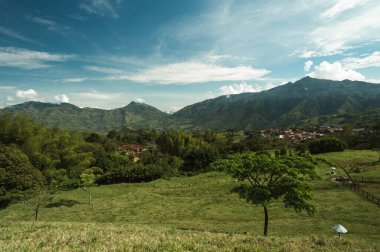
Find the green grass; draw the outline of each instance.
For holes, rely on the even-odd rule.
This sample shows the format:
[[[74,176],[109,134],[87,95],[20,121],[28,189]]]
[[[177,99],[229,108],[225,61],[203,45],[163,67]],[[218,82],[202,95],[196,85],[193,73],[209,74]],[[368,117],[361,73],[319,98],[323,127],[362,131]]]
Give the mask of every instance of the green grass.
[[[339,162],[339,160],[345,160],[354,159],[359,160],[359,162],[364,164],[360,164],[361,172],[359,173],[352,173],[353,176],[365,176],[380,177],[380,163],[374,164],[370,164],[376,162],[379,158],[377,152],[369,150],[347,150],[343,152],[328,153],[316,155],[316,157],[322,157],[334,162]],[[346,176],[343,171],[338,171],[338,176]]]
[[[83,251],[91,248],[90,240],[95,239],[95,251],[104,248],[116,248],[122,246],[144,250],[151,250],[157,246],[157,250],[176,251],[194,250],[198,251],[228,250],[266,250],[301,251],[307,247],[327,251],[335,250],[346,251],[361,250],[376,251],[380,246],[378,239],[380,232],[380,208],[355,194],[342,185],[331,182],[328,174],[329,168],[322,164],[317,169],[321,179],[312,182],[314,198],[318,213],[311,217],[304,213],[296,213],[291,209],[284,208],[282,202],[276,202],[269,206],[269,238],[262,237],[263,221],[263,209],[248,204],[229,191],[237,183],[223,173],[213,172],[192,177],[180,177],[169,180],[159,180],[148,183],[107,185],[95,188],[93,194],[93,205],[88,205],[85,192],[80,189],[57,194],[52,204],[40,211],[40,221],[34,224],[32,212],[22,204],[15,204],[0,212],[0,250],[28,250],[28,231],[33,234],[37,248],[58,249],[70,246],[74,249],[80,249],[79,244],[83,243]],[[368,161],[376,158],[371,151],[347,151],[342,153],[319,154],[327,159],[336,158],[360,157]],[[346,227],[348,232],[344,239],[338,239],[330,228],[339,223]],[[365,171],[375,174],[379,171],[377,165],[373,171]]]

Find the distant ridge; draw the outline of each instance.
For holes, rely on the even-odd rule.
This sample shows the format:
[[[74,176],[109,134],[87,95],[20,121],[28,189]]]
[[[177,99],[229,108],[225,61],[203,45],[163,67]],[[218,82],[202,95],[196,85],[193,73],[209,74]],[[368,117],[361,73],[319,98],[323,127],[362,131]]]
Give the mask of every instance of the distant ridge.
[[[15,113],[24,113],[38,121],[49,127],[55,125],[62,127],[73,129],[95,131],[105,132],[113,129],[118,130],[129,128],[133,128],[137,129],[144,128],[162,129],[162,122],[166,120],[167,114],[149,105],[140,103],[132,102],[124,107],[110,110],[106,110],[94,108],[80,108],[74,105],[67,103],[55,104],[39,102],[27,102],[25,103],[12,106],[3,109],[2,113],[6,112]]]
[[[200,130],[211,129],[215,130],[242,129],[250,130],[255,129],[277,127],[281,128],[298,126],[307,127],[316,126],[322,123],[336,122],[341,123],[361,123],[350,116],[355,114],[359,121],[361,113],[365,113],[366,122],[371,123],[371,115],[375,118],[380,114],[380,85],[357,81],[346,80],[342,81],[336,81],[317,79],[306,77],[300,80],[257,93],[244,93],[235,95],[223,96],[190,105],[170,115],[146,104],[133,102],[122,108],[107,110],[88,108],[80,108],[69,103],[55,104],[36,102],[29,102],[4,108],[1,112],[18,113],[22,112],[43,123],[47,126],[57,125],[74,129],[100,131],[118,130],[128,128],[175,129]]]

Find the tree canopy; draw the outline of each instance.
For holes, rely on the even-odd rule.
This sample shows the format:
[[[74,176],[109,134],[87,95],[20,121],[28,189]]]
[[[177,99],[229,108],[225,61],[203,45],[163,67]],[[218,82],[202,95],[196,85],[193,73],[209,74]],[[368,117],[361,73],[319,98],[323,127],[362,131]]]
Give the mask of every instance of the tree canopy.
[[[243,183],[233,189],[233,192],[237,193],[239,197],[254,205],[264,206],[265,221],[264,226],[264,235],[267,235],[269,217],[267,208],[270,203],[276,200],[282,200],[286,207],[291,207],[298,212],[304,210],[309,214],[315,213],[315,207],[309,202],[312,198],[311,189],[307,182],[307,179],[316,177],[315,169],[313,160],[309,152],[301,156],[292,154],[288,155],[275,155],[271,153],[260,153],[246,152],[232,155],[225,159],[219,160],[212,165],[215,169],[227,171],[226,172]]]

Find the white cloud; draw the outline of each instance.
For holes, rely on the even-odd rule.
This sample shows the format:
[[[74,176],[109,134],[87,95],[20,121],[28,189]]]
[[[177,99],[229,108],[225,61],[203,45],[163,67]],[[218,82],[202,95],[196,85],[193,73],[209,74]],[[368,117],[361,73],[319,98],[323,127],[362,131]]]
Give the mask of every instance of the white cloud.
[[[143,99],[141,98],[137,98],[136,97],[135,102],[140,103],[145,103],[147,102]]]
[[[352,69],[359,69],[373,67],[380,67],[380,51],[375,51],[377,52],[373,52],[371,55],[360,58],[350,57],[344,59],[340,62],[346,67]]]
[[[28,42],[34,44],[39,44],[38,42],[34,41],[35,40],[29,38],[14,31],[8,29],[4,27],[0,26],[0,33],[4,34],[10,37],[23,41]]]
[[[219,91],[221,95],[225,95],[238,94],[248,92],[260,92],[274,87],[275,86],[271,83],[269,83],[262,85],[253,85],[243,82],[239,84],[226,85],[219,88]]]
[[[372,79],[366,79],[366,82],[375,83],[376,84],[380,84],[380,79],[374,79],[370,78]]]
[[[314,63],[310,60],[306,61],[304,65],[304,69],[306,72],[310,71],[310,69],[313,64]]]
[[[369,41],[378,41],[380,32],[380,5],[375,3],[376,1],[371,2],[376,4],[368,5],[364,10],[359,12],[355,15],[349,16],[349,17],[336,22],[332,22],[315,29],[309,34],[309,38],[314,48],[313,50],[307,50],[302,53],[301,57],[315,57],[332,55],[336,54],[340,54],[346,50],[351,49]]]
[[[88,78],[83,77],[79,77],[77,78],[69,78],[60,80],[61,82],[72,83],[82,82],[88,80]]]
[[[55,101],[59,102],[60,103],[69,103],[69,97],[67,95],[63,94],[59,95],[54,96]]]
[[[176,63],[147,69],[135,74],[125,75],[115,75],[105,78],[108,80],[130,80],[138,82],[152,82],[162,84],[173,84],[178,83],[182,84],[197,83],[217,81],[240,81],[258,79],[270,72],[265,69],[256,69],[249,66],[227,67],[210,64],[194,61],[187,61],[189,62]]]
[[[119,98],[121,95],[121,93],[99,93],[98,91],[94,90],[90,91],[92,92],[82,92],[74,94],[76,96],[83,99],[90,99],[107,100],[111,100]]]
[[[114,1],[110,0],[86,0],[81,3],[79,7],[83,10],[84,10],[92,14],[98,15],[101,16],[110,16],[114,18],[118,18],[119,17],[116,11],[116,7],[122,2],[119,0]]]
[[[331,64],[326,61],[323,61],[319,66],[315,66],[315,71],[309,74],[310,77],[322,79],[339,80],[349,79],[350,80],[363,80],[366,78],[361,74],[351,69],[348,69],[342,66],[342,64],[338,62],[335,62]]]
[[[224,55],[214,54],[210,54],[212,55],[208,55],[208,57],[207,57],[210,62],[214,63],[218,61],[229,59],[233,58],[231,57],[233,56],[222,54]]]
[[[219,90],[221,93],[223,95],[238,94],[246,92],[256,92],[256,88],[253,87],[253,85],[250,85],[244,82],[239,84],[226,85],[219,88]]]
[[[173,106],[168,109],[170,110],[165,111],[166,113],[171,114],[176,112],[183,108],[184,107],[177,106]]]
[[[69,60],[74,58],[74,55],[60,54],[56,54],[45,52],[33,51],[25,49],[10,47],[0,47],[0,67],[2,66],[13,67],[17,68],[30,69],[45,68],[51,66],[46,63],[49,62],[60,62]]]
[[[31,89],[27,90],[17,90],[16,93],[16,97],[18,98],[30,100],[35,100],[38,94],[37,93],[34,89]]]
[[[6,99],[8,102],[11,102],[15,100],[15,98],[11,96],[7,96]]]
[[[357,6],[365,4],[368,1],[366,0],[339,0],[339,1],[335,3],[332,7],[328,9],[324,12],[320,16],[322,20],[328,20],[334,18],[339,15],[343,12],[350,9],[357,7]]]

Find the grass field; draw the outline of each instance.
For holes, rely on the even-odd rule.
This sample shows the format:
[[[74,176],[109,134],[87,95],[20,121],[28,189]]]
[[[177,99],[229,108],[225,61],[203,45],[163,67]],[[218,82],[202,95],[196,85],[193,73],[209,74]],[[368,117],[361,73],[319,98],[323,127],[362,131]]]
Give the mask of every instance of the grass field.
[[[231,234],[202,231],[184,230],[162,227],[154,227],[143,225],[96,223],[38,222],[39,223],[21,222],[15,224],[0,224],[0,245],[1,251],[100,251],[226,251],[287,251],[291,252],[324,251],[376,251],[377,247],[363,239],[350,237],[342,238],[328,236],[304,235],[293,237],[281,237],[275,236],[265,237],[246,234]]]
[[[312,182],[314,199],[318,212],[315,216],[309,216],[304,213],[296,213],[291,209],[284,208],[280,201],[269,206],[269,237],[262,237],[263,221],[263,209],[248,204],[229,191],[237,183],[222,173],[213,172],[192,177],[181,177],[138,184],[123,184],[100,186],[93,190],[93,205],[88,205],[85,191],[79,190],[57,193],[53,202],[40,211],[40,221],[33,223],[33,212],[21,204],[15,204],[0,212],[0,251],[28,250],[28,239],[37,250],[41,249],[85,250],[92,249],[99,250],[115,248],[129,250],[135,249],[165,251],[199,251],[232,250],[248,251],[263,250],[303,251],[307,248],[324,251],[376,251],[380,249],[379,237],[380,231],[380,208],[374,204],[365,200],[341,185],[330,181],[328,173],[330,168],[320,164],[317,171],[322,179]],[[376,153],[368,151],[346,151],[342,153],[323,154],[318,156],[330,159],[359,158],[368,161],[376,160]],[[331,227],[339,223],[348,228],[348,233],[341,240],[331,231]],[[362,174],[380,174],[380,166],[370,166]]]

